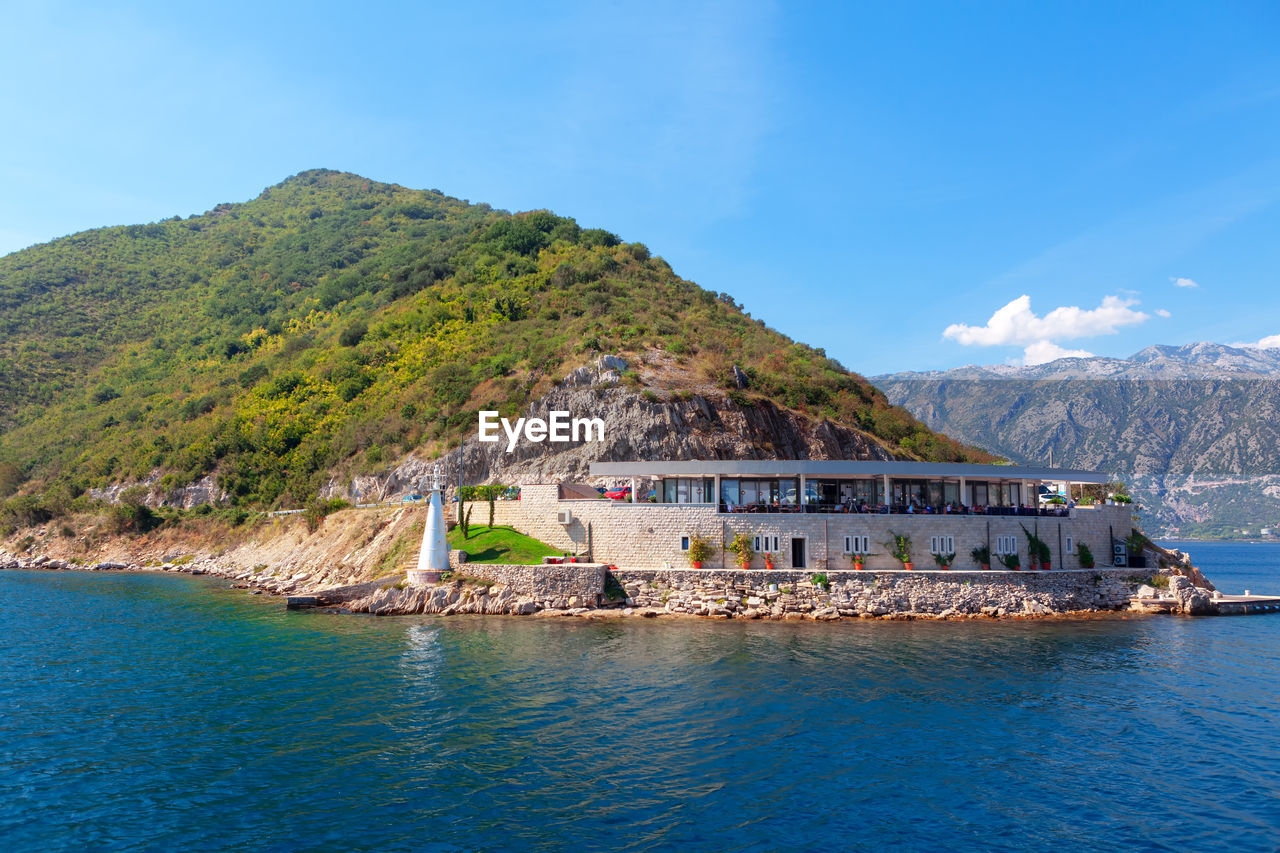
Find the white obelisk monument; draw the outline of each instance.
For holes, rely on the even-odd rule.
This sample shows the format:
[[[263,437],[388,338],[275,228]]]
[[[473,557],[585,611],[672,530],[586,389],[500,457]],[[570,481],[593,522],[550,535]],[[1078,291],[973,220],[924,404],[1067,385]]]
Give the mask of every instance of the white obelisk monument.
[[[449,571],[449,549],[446,538],[446,530],[442,502],[442,486],[438,464],[434,469],[427,510],[422,544],[416,570],[410,570],[408,579],[411,584],[419,585],[439,582],[442,571]]]

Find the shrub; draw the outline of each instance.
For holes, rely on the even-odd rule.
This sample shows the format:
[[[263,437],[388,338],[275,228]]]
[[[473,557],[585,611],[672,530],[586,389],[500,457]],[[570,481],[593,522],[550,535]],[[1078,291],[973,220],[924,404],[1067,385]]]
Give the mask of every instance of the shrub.
[[[933,554],[935,562],[941,568],[946,569],[950,567],[954,561],[956,554],[954,552],[947,554]]]
[[[608,601],[616,601],[625,600],[627,596],[624,588],[615,576],[611,572],[606,572],[605,579],[605,596]]]
[[[144,504],[121,503],[112,507],[110,514],[113,528],[117,534],[130,533],[145,533],[158,527],[162,524],[163,520]]]
[[[1082,568],[1093,568],[1095,564],[1095,559],[1089,547],[1085,543],[1080,543],[1077,547],[1077,554]]]
[[[823,589],[826,589],[829,583],[829,579],[827,573],[816,573],[811,576],[811,582],[816,586]]]
[[[971,556],[975,563],[980,566],[989,566],[991,562],[991,555],[989,547],[984,545],[971,550]]]
[[[362,321],[355,321],[346,327],[340,335],[339,340],[340,345],[346,347],[351,347],[360,343],[368,333],[368,329],[367,324]]]
[[[309,532],[314,533],[321,525],[328,514],[352,506],[348,501],[338,498],[324,500],[317,498],[310,501],[304,510],[303,515]]]
[[[1013,554],[1000,555],[999,559],[1006,569],[1013,570],[1018,570],[1020,566],[1020,559],[1017,553],[1011,553]]]
[[[1031,532],[1024,525],[1020,525],[1028,540],[1028,554],[1032,567],[1051,563],[1051,550],[1049,544],[1038,537],[1038,533]]]
[[[905,564],[912,561],[911,550],[912,541],[909,535],[895,533],[890,531],[892,538],[890,542],[885,543],[885,546],[891,555],[905,566]]]
[[[695,533],[690,538],[688,553],[688,558],[691,563],[701,563],[706,561],[712,556],[713,548],[710,542],[699,534]]]
[[[737,562],[742,566],[749,566],[755,554],[752,543],[751,537],[746,533],[740,532],[735,535],[728,545],[728,550],[732,551],[737,557]]]

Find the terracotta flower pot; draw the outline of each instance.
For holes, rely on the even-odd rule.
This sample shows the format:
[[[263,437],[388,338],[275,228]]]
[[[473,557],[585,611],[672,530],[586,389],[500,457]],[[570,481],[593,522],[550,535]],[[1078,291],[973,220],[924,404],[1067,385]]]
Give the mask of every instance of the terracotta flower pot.
[[[864,569],[864,565],[863,561],[859,560],[855,561],[853,565],[855,570],[860,571]]]
[[[702,569],[702,561],[691,561],[692,567],[695,569]]]
[[[904,570],[908,571],[912,571],[914,567],[914,563],[910,561],[907,561],[903,563]]]
[[[750,569],[750,563],[745,561],[741,561],[738,563],[740,570],[746,571]]]
[[[981,570],[985,571],[989,571],[990,569],[990,564],[988,563],[985,563],[981,564]]]
[[[1052,570],[1051,569],[1051,564],[1047,562],[1042,564],[1041,568],[1046,571]]]
[[[766,561],[766,569],[772,571],[770,570],[774,570],[775,565],[773,561]]]

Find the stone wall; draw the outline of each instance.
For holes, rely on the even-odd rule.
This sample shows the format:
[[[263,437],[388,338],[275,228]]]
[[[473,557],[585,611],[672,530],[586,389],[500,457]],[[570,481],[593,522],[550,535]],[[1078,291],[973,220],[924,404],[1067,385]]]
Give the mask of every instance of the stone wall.
[[[1054,569],[1080,569],[1078,557],[1066,549],[1066,538],[1088,545],[1099,567],[1111,566],[1111,533],[1123,539],[1132,527],[1130,507],[1075,508],[1068,517],[840,514],[722,514],[710,505],[631,504],[604,500],[560,500],[555,484],[522,485],[521,500],[495,502],[495,523],[511,526],[562,550],[590,554],[594,560],[629,568],[678,568],[690,565],[681,547],[681,538],[697,532],[717,545],[740,532],[778,536],[784,553],[775,559],[778,566],[790,567],[789,548],[793,537],[805,539],[806,570],[829,571],[851,568],[851,559],[842,553],[845,535],[868,536],[873,553],[866,558],[867,570],[901,568],[884,547],[893,532],[912,536],[914,561],[920,570],[935,566],[929,549],[931,536],[953,536],[957,568],[973,568],[970,551],[1006,535],[1015,537],[1024,568],[1029,564],[1023,524],[1050,544]],[[703,568],[735,568],[735,555],[718,551]],[[569,510],[573,518],[567,526],[557,522],[558,510]],[[487,519],[487,507],[481,505],[472,515]],[[758,554],[751,567],[764,569],[764,558]]]
[[[483,578],[505,586],[521,597],[532,599],[545,607],[593,607],[599,605],[605,590],[606,567],[602,564],[585,563],[550,565],[517,565],[466,563],[459,571],[471,577]]]
[[[824,589],[813,583],[813,573],[804,571],[680,570],[616,570],[612,573],[626,591],[628,606],[671,613],[732,618],[812,619],[825,620],[853,617],[939,617],[1033,615],[1093,610],[1125,609],[1136,587],[1150,579],[1150,571],[1121,569],[1036,572],[983,571],[917,572],[835,571],[826,573],[830,584]]]
[[[376,614],[437,614],[448,615],[461,613],[526,615],[543,611],[575,611],[598,607],[604,602],[606,567],[601,564],[534,565],[455,563],[456,568],[448,578],[434,584],[416,584],[392,577],[364,583],[315,591],[307,596],[315,605]],[[476,583],[477,579],[491,581],[492,585]]]

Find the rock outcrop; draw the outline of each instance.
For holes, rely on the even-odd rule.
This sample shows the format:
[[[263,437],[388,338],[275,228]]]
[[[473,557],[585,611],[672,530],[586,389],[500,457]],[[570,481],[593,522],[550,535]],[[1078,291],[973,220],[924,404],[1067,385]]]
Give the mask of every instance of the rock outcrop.
[[[551,411],[568,411],[572,417],[600,417],[605,423],[604,441],[555,444],[522,441],[509,453],[506,440],[484,444],[472,437],[437,461],[408,457],[383,477],[330,482],[323,493],[328,497],[396,496],[414,490],[439,464],[451,483],[546,483],[587,479],[591,461],[687,459],[890,459],[893,455],[866,433],[826,421],[818,421],[759,399],[746,406],[733,401],[726,392],[709,385],[695,390],[640,390],[621,380],[631,366],[618,356],[602,356],[595,364],[572,370],[560,385],[530,405],[523,416],[547,418]],[[662,385],[662,372],[659,366],[633,365],[645,384]]]

